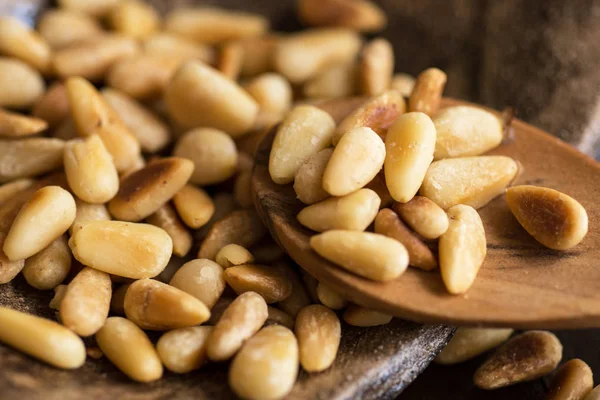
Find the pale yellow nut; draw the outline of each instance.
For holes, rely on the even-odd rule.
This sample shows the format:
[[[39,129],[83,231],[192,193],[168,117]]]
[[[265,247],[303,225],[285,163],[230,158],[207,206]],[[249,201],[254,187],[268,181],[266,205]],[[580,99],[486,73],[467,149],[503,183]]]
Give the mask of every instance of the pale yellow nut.
[[[49,45],[40,34],[26,25],[18,19],[14,17],[0,16],[0,53],[12,57],[22,60],[34,68],[43,73],[48,72],[50,65],[51,51]]]
[[[198,327],[192,327],[176,329],[163,334],[157,343],[156,348],[162,362],[169,371],[181,374],[190,372],[198,369],[208,361],[206,353],[207,340],[213,329],[211,326],[200,326]]]
[[[265,321],[265,326],[273,325],[276,324],[281,325],[289,329],[293,329],[295,324],[294,319],[290,315],[283,311],[271,306],[268,306],[268,317],[266,323]]]
[[[252,171],[244,171],[239,173],[235,180],[234,185],[234,196],[237,203],[241,208],[254,208],[254,198],[252,186]]]
[[[390,86],[391,81],[394,68],[394,51],[390,42],[383,38],[377,38],[366,44],[361,53],[359,65],[359,74],[358,74],[360,90],[361,94],[372,96],[378,95],[386,91]]]
[[[229,384],[235,393],[242,398],[251,400],[266,399],[281,399],[290,392],[296,380],[298,372],[298,343],[293,333],[287,328],[277,325],[273,325],[264,328],[247,342],[234,359],[229,370]]]
[[[139,39],[143,39],[159,30],[161,21],[158,13],[151,5],[141,1],[135,0],[126,0],[120,2],[112,9],[108,15],[108,20],[111,26],[115,31],[124,35]]]
[[[215,205],[209,195],[203,189],[187,184],[174,195],[173,202],[178,214],[186,225],[193,229],[197,229],[208,223],[215,211]]]
[[[30,257],[25,260],[25,265],[22,271],[24,277],[29,285],[39,290],[48,290],[53,289],[62,283],[66,278],[71,268],[72,259],[66,235],[61,235],[48,246],[36,254]]]
[[[89,221],[79,229],[73,232],[69,244],[74,257],[84,265],[115,275],[135,279],[153,277],[159,274],[166,266],[171,256],[172,248],[172,240],[164,230],[148,224],[140,224],[117,221]]]
[[[339,310],[343,309],[348,305],[348,301],[337,292],[329,286],[321,282],[319,282],[316,289],[318,298],[321,303],[325,306],[333,310]]]
[[[108,316],[112,292],[112,283],[110,277],[107,273],[86,267],[76,275],[68,285],[64,297],[60,304],[60,317],[61,321],[65,326],[81,336],[90,336],[96,333],[104,324]]]
[[[390,88],[397,91],[404,97],[410,97],[416,83],[416,79],[412,76],[408,74],[404,73],[400,73],[394,75],[390,84]]]
[[[97,37],[104,33],[100,24],[96,19],[85,14],[76,11],[61,9],[50,9],[42,14],[39,20],[37,27],[38,32],[42,36],[52,49],[59,49],[78,42]]]
[[[132,322],[122,317],[111,317],[106,320],[105,324],[95,336],[98,345],[104,354],[114,365],[131,379],[138,382],[149,382],[157,380],[161,378],[163,373],[163,367],[159,356],[152,343],[146,334]]]
[[[266,34],[262,36],[250,37],[244,38],[238,41],[242,47],[244,55],[242,65],[241,75],[245,77],[251,77],[271,71],[273,68],[273,62],[275,50],[279,39],[278,35]]]
[[[412,92],[410,96],[408,107],[410,112],[422,112],[432,117],[438,110],[442,95],[447,79],[446,73],[436,68],[429,68],[418,75]]]
[[[33,106],[31,111],[32,115],[45,121],[46,121],[51,128],[56,128],[52,135],[54,137],[60,138],[56,132],[66,119],[70,119],[70,111],[69,102],[65,86],[62,82],[54,82],[38,100]],[[72,136],[75,137],[76,133]]]
[[[285,272],[278,268],[270,266],[247,264],[245,265],[233,266],[224,270],[224,277],[227,283],[238,295],[247,292],[255,292],[262,296],[268,304],[279,302],[291,295],[293,288],[292,283]]]
[[[392,320],[392,316],[378,311],[366,308],[353,304],[351,304],[345,311],[343,315],[344,321],[350,325],[362,327],[370,327],[384,325],[388,324]]]
[[[165,203],[155,212],[146,218],[146,222],[162,229],[170,236],[173,243],[173,254],[180,257],[186,256],[189,252],[193,243],[193,239],[191,234],[186,227],[180,220],[177,214],[173,208],[169,203]]]
[[[332,66],[324,70],[305,83],[303,87],[303,92],[306,97],[314,99],[324,99],[346,97],[354,95],[357,91],[357,85],[358,67],[353,63],[345,63]]]
[[[506,188],[515,178],[519,170],[519,164],[510,157],[502,156],[477,156],[470,157],[446,159],[435,161],[431,164],[424,178],[419,194],[430,199],[443,209],[447,209],[458,204],[465,204],[477,209],[482,207],[499,195],[503,193]]]
[[[72,225],[69,229],[69,234],[73,235],[74,231],[78,230],[87,222],[100,220],[101,221],[106,221],[111,220],[109,212],[104,204],[95,204],[87,203],[75,197],[76,207],[76,215]]]
[[[398,213],[405,222],[420,235],[427,239],[436,239],[446,232],[449,223],[448,218],[443,209],[427,197],[419,196],[414,196],[408,203],[394,203],[393,210]]]
[[[83,341],[75,333],[55,322],[11,309],[4,307],[0,307],[0,342],[5,344],[58,368],[69,369],[75,369],[80,367],[84,364],[86,357],[85,347]]]
[[[301,309],[297,316],[295,327],[295,334],[298,341],[300,363],[305,371],[310,372],[320,372],[330,367],[334,361],[336,357],[341,337],[341,324],[336,314],[325,306],[319,305],[311,305]]]
[[[439,354],[435,358],[435,363],[448,365],[460,363],[469,360],[498,346],[504,342],[510,337],[514,330],[509,328],[504,329],[482,328],[459,327],[450,341]]]
[[[143,168],[126,176],[121,182],[118,193],[109,203],[109,212],[118,219],[126,221],[139,221],[154,213],[174,196],[188,181],[194,169],[194,164],[188,159],[176,157],[170,157],[151,161]]]
[[[322,72],[332,65],[351,62],[359,52],[362,43],[358,33],[348,29],[314,29],[291,35],[279,40],[274,57],[275,70],[295,84],[304,82]]]
[[[324,200],[330,196],[323,188],[323,177],[325,170],[333,152],[333,148],[327,148],[311,156],[297,171],[294,178],[294,189],[299,200],[308,205],[316,203]]]
[[[165,123],[147,108],[126,94],[114,89],[104,88],[102,91],[102,95],[105,100],[117,113],[121,118],[123,122],[137,138],[143,151],[149,153],[154,153],[163,149],[171,140],[171,135],[169,129]]]
[[[267,305],[262,297],[256,293],[252,292],[246,292],[237,297],[226,309],[214,327],[213,331],[208,339],[207,348],[207,353],[209,358],[214,361],[223,361],[229,359],[240,349],[244,342],[254,335],[262,326],[268,317],[268,312]]]
[[[303,225],[317,232],[322,232],[334,229],[364,231],[373,221],[378,212],[381,200],[375,192],[369,189],[361,189],[341,197],[333,197],[311,205],[302,209],[297,216],[298,221]]]
[[[480,217],[476,210],[466,205],[455,205],[448,210],[449,225],[448,230],[439,238],[439,261],[442,278],[449,293],[454,294],[463,294],[471,287],[487,253],[485,231]]]
[[[60,305],[64,296],[66,293],[67,285],[63,284],[61,284],[54,288],[54,292],[55,292],[54,296],[50,302],[49,305],[50,308],[59,311],[60,309]]]
[[[42,77],[40,73],[23,62],[12,58],[0,57],[0,107],[19,108],[28,108],[34,104],[44,93],[45,85]]]
[[[289,82],[281,75],[274,73],[265,73],[254,78],[244,85],[244,89],[255,99],[262,111],[280,114],[287,112],[291,108],[293,97],[292,87]]]
[[[0,182],[5,182],[20,178],[32,177],[38,175],[51,171],[61,166],[63,162],[63,150],[65,146],[65,142],[61,140],[52,138],[29,138],[18,140],[0,140]]]
[[[295,318],[300,310],[306,306],[312,303],[312,302],[306,287],[298,273],[297,267],[294,267],[285,261],[281,261],[275,266],[285,272],[289,281],[291,282],[292,288],[291,294],[285,299],[277,304],[278,308]],[[315,293],[314,300],[318,301],[316,294],[316,287],[317,283],[314,279],[314,291]]]
[[[41,119],[8,111],[6,110],[0,109],[0,137],[16,138],[20,138],[37,134],[45,130],[48,126],[47,122]]]
[[[469,106],[456,106],[443,109],[437,113],[433,119],[437,133],[434,156],[436,160],[446,158],[472,156],[480,155],[498,146],[503,141],[504,124],[500,117],[480,108]]]
[[[196,259],[186,263],[177,270],[170,281],[170,285],[183,291],[199,299],[209,310],[213,307],[221,296],[225,288],[226,284],[222,267],[215,262],[207,259]]]
[[[146,38],[143,42],[144,53],[150,55],[158,55],[178,60],[182,62],[194,59],[202,61],[208,64],[212,64],[215,58],[215,50],[210,46],[193,41],[177,35],[161,32]]]
[[[8,258],[13,261],[31,257],[46,247],[68,230],[75,218],[76,206],[72,194],[57,186],[46,186],[36,191],[33,195],[22,207],[18,213],[4,241],[3,249]]]
[[[237,11],[231,11],[224,9],[213,7],[207,7],[187,8],[178,8],[168,13],[165,19],[165,30],[170,33],[176,34],[200,43],[215,44],[227,41],[249,37],[259,36],[267,31],[269,27],[268,21],[265,17],[255,14]]]
[[[583,400],[599,400],[600,398],[600,385],[598,385],[584,397]]]
[[[111,66],[120,59],[133,56],[139,52],[140,48],[138,44],[134,39],[119,35],[101,35],[103,36],[93,37],[58,50],[54,52],[52,60],[52,66],[56,75],[61,78],[65,78],[78,76],[93,81],[99,81],[103,79]]]
[[[201,126],[214,128],[222,130],[234,137],[239,137],[251,129],[255,121],[259,107],[254,99],[238,85],[213,68],[196,61],[188,61],[180,67],[170,81],[165,92],[165,99],[170,116],[184,129],[188,129]]]
[[[594,385],[593,372],[589,365],[580,359],[571,359],[557,369],[549,385],[549,389],[545,399],[550,400],[560,400],[583,399],[592,389]]]
[[[106,16],[115,5],[118,4],[119,0],[58,0],[58,4],[61,9],[83,13],[95,17],[101,17]]]
[[[228,244],[218,251],[214,260],[225,269],[234,266],[247,264],[251,264],[254,260],[254,256],[248,250],[243,247],[236,244]]]
[[[7,183],[0,185],[0,205],[15,195],[32,186],[34,182],[32,179],[18,179]]]
[[[332,134],[335,127],[335,122],[329,114],[313,106],[302,105],[294,108],[285,118],[278,128],[270,154],[269,163],[269,172],[274,182],[278,184],[286,184],[292,182],[296,173],[302,164],[315,154],[330,146]]]
[[[199,325],[209,319],[210,311],[202,302],[195,297],[177,288],[152,279],[141,279],[131,284],[127,291],[124,302],[124,308],[127,318],[143,329],[152,330],[168,330]]]
[[[367,232],[336,230],[332,230],[310,237],[310,245],[313,250],[326,259],[358,275],[377,281],[390,281],[401,275],[406,269],[408,265],[408,254],[405,247],[399,242],[383,235]]]
[[[216,64],[216,68],[226,77],[235,81],[239,78],[242,66],[244,54],[244,50],[240,43],[236,41],[230,41],[223,44],[220,50],[219,57]]]
[[[80,136],[85,137],[97,134],[102,140],[108,151],[112,156],[115,166],[119,172],[125,171],[133,165],[140,153],[140,144],[117,114],[107,103],[91,83],[82,78],[74,77],[66,80],[66,87],[71,109],[71,114],[78,132]]]
[[[127,291],[131,285],[131,283],[127,283],[129,284],[124,284],[114,289],[112,294],[110,306],[110,311],[115,314],[123,316],[125,315],[124,304],[125,297]]]
[[[0,284],[4,284],[10,282],[23,270],[25,263],[24,259],[13,261],[9,260],[2,249],[5,239],[6,235],[4,233],[0,233]]]
[[[372,32],[382,30],[387,24],[387,18],[385,13],[374,3],[368,0],[302,0],[298,2],[298,11],[300,20],[306,25],[323,26],[337,26],[350,28],[362,32]]]
[[[335,148],[323,175],[323,187],[325,191],[334,196],[344,196],[361,188],[370,182],[379,172],[383,166],[386,155],[386,146],[380,137],[370,128],[364,127],[362,128],[353,128],[342,137]]]
[[[401,116],[389,127],[385,140],[386,156],[384,166],[386,184],[393,199],[402,203],[410,201],[418,191],[433,159],[433,155],[436,143],[436,129],[432,121],[426,114],[418,112],[411,112]]]
[[[527,185],[521,185],[506,189],[506,202],[513,214],[526,231],[544,246],[557,250],[565,250],[573,247],[580,243],[588,232],[588,218],[586,210],[578,201],[565,194],[550,188],[539,187]]]

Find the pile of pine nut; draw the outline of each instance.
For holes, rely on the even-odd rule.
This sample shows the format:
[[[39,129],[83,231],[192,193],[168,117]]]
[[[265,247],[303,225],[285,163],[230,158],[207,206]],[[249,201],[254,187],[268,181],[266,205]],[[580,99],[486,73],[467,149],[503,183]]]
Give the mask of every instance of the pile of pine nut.
[[[366,327],[388,324],[393,316],[351,304],[337,292],[295,268],[267,233],[253,208],[251,177],[254,150],[264,135],[279,123],[268,166],[275,184],[291,184],[305,207],[297,216],[301,224],[316,232],[309,242],[316,253],[365,278],[382,281],[396,279],[410,266],[427,270],[439,268],[448,291],[454,295],[467,292],[487,254],[484,227],[476,210],[506,191],[506,201],[521,225],[543,245],[560,250],[576,246],[587,233],[587,213],[577,201],[552,189],[528,186],[508,187],[518,174],[520,164],[508,157],[481,155],[501,144],[508,122],[480,108],[460,106],[438,110],[447,75],[433,67],[416,77],[394,73],[395,58],[391,44],[381,37],[365,42],[360,33],[378,32],[388,24],[384,13],[368,0],[299,0],[298,18],[311,29],[291,35],[269,31],[269,21],[259,15],[208,7],[176,9],[162,17],[150,5],[136,0],[58,0],[58,8],[43,12],[34,30],[12,17],[0,17],[0,284],[9,283],[20,273],[30,287],[56,292],[48,307],[55,309],[58,323],[0,306],[0,341],[58,368],[79,369],[87,359],[105,356],[133,381],[150,382],[161,378],[164,367],[175,373],[189,373],[210,362],[230,361],[229,382],[235,393],[245,399],[282,399],[294,386],[300,364],[306,372],[324,371],[335,361],[342,331],[338,310],[349,325]],[[480,388],[493,389],[550,373],[562,358],[562,347],[553,334],[533,331],[513,337],[480,368],[473,379]],[[447,364],[461,362],[496,347],[510,337],[512,330],[461,328],[436,361]],[[555,399],[565,398],[564,390],[587,394],[594,384],[589,367],[577,359],[564,365],[556,376]],[[359,106],[339,124],[318,106],[325,99],[364,96]],[[81,337],[94,337],[98,347],[86,348]],[[145,331],[166,332],[153,344]],[[517,362],[509,356],[520,350],[528,355]],[[546,219],[538,210],[546,209],[554,218]],[[437,240],[439,256],[430,249]]]

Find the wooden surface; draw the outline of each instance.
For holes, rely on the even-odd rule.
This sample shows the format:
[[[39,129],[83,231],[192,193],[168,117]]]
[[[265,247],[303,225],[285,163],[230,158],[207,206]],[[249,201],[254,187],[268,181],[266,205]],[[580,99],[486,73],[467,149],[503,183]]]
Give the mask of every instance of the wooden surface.
[[[600,207],[596,204],[600,194],[600,164],[575,150],[563,142],[516,119],[510,136],[501,146],[490,153],[511,156],[522,164],[524,170],[515,184],[532,184],[550,187],[566,193],[579,200],[588,212],[590,229],[587,236],[580,245],[568,251],[558,252],[543,247],[524,231],[510,212],[502,195],[480,210],[488,243],[488,254],[474,284],[465,295],[449,295],[445,289],[439,271],[428,272],[410,267],[399,279],[386,283],[374,282],[346,271],[325,260],[310,249],[308,240],[314,233],[297,223],[296,214],[303,206],[296,198],[291,185],[281,186],[272,182],[268,172],[268,159],[274,132],[264,138],[257,153],[253,179],[259,213],[267,225],[271,233],[294,260],[316,278],[327,283],[356,303],[415,321],[459,325],[482,325],[527,328],[579,328],[600,326],[600,293],[597,289],[600,278],[600,232],[597,228],[600,218]],[[445,99],[444,106],[462,103],[455,100]]]

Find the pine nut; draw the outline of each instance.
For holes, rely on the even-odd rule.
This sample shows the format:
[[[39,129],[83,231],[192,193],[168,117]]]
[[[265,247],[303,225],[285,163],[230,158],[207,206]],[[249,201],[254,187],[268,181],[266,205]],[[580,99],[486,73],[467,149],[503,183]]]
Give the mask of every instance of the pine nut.
[[[274,267],[247,264],[228,268],[224,271],[224,278],[237,294],[241,294],[249,291],[256,292],[264,298],[267,304],[278,302],[284,300],[291,295],[293,288],[292,283],[288,278],[287,274],[278,268]]]
[[[198,240],[202,241],[208,234],[216,222],[222,219],[228,215],[232,212],[237,209],[237,205],[235,200],[232,194],[227,192],[220,192],[215,195],[213,199],[213,203],[215,207],[215,210],[212,217],[205,225],[195,232],[194,238]]]
[[[111,362],[131,379],[138,382],[150,382],[161,378],[163,373],[163,368],[157,352],[145,333],[132,322],[122,317],[111,317],[107,319],[105,324],[96,335],[96,340],[101,350]]]
[[[256,100],[260,107],[261,111],[271,112],[277,114],[282,114],[288,111],[291,107],[293,94],[291,84],[282,76],[275,73],[265,73],[253,79],[244,85],[244,89]]]
[[[109,22],[113,29],[117,32],[130,37],[138,39],[142,39],[150,35],[159,30],[160,26],[160,17],[157,11],[149,4],[135,0],[129,0],[118,3],[111,11],[108,16]]]
[[[48,290],[53,289],[62,283],[66,278],[71,268],[71,254],[66,235],[61,235],[48,246],[36,254],[28,258],[22,271],[24,277],[29,285],[39,290]]]
[[[38,118],[28,116],[0,109],[0,137],[19,138],[37,134],[45,130],[48,126],[47,122]]]
[[[0,185],[0,205],[19,193],[31,187],[34,181],[30,179],[19,179]]]
[[[238,158],[238,154],[235,143],[229,135],[222,131],[210,128],[199,128],[190,131],[183,135],[177,142],[172,155],[189,159],[194,163],[195,167],[190,182],[200,185],[209,185],[222,182],[230,178],[235,174]]]
[[[426,197],[420,196],[414,196],[408,203],[394,203],[393,210],[398,213],[405,222],[420,235],[427,239],[436,239],[446,232],[448,228],[448,218],[444,210],[431,200]]]
[[[252,171],[244,171],[239,174],[236,179],[234,185],[234,196],[238,204],[243,208],[254,208],[254,199],[252,189]]]
[[[333,196],[344,196],[361,188],[370,182],[383,167],[386,154],[385,144],[377,134],[370,128],[354,128],[347,132],[339,141],[328,163],[323,176],[323,189]]]
[[[169,283],[170,285],[183,291],[199,299],[209,310],[213,307],[221,296],[225,288],[226,284],[222,267],[215,262],[207,259],[197,259],[188,262],[182,266],[173,276]]]
[[[156,276],[165,268],[171,255],[172,247],[172,241],[168,234],[163,230],[148,224],[138,224],[119,221],[90,221],[74,232],[68,243],[75,258],[83,264],[102,271],[119,276],[135,279],[147,278]]]
[[[413,112],[400,116],[389,128],[385,139],[386,153],[384,168],[386,182],[391,195],[398,202],[405,203],[411,200],[420,188],[428,168],[432,161],[436,140],[436,129],[430,118],[426,114]]]
[[[117,4],[119,0],[58,0],[58,4],[61,9],[65,9],[71,11],[86,14],[90,16],[97,17],[103,17]]]
[[[267,305],[262,297],[256,293],[252,292],[246,292],[237,297],[227,308],[216,324],[211,334],[208,339],[207,348],[207,353],[209,358],[214,361],[223,361],[229,359],[241,348],[245,341],[252,337],[262,326],[268,317],[268,312]]]
[[[200,188],[187,184],[173,197],[173,201],[179,215],[187,226],[193,229],[197,229],[209,222],[215,211],[215,207],[211,198],[205,191]]]
[[[173,208],[169,203],[165,203],[155,212],[146,218],[147,222],[164,230],[171,238],[173,245],[173,254],[180,257],[185,257],[189,252],[193,243],[193,239],[191,234],[180,220],[177,214]]]
[[[475,156],[480,155],[500,145],[503,139],[504,125],[501,119],[493,114],[477,107],[467,106],[457,106],[446,108],[437,113],[433,120],[437,133],[437,140],[435,146],[434,158],[439,159],[455,157]]]
[[[320,372],[330,367],[336,357],[341,337],[341,325],[337,315],[326,307],[314,304],[304,308],[298,313],[295,326],[295,334],[298,340],[299,353],[300,363],[306,372]]]
[[[297,218],[300,223],[308,228],[318,232],[322,232],[334,229],[364,231],[373,221],[378,212],[381,200],[375,192],[369,189],[361,189],[341,197],[333,197],[314,204],[304,208],[298,213]]]
[[[247,264],[251,264],[254,260],[254,256],[248,250],[243,247],[236,244],[229,244],[220,249],[215,258],[216,262],[220,265],[225,269],[234,266],[242,265]]]
[[[69,229],[69,234],[73,236],[73,232],[79,229],[86,223],[92,221],[107,221],[112,220],[105,205],[103,204],[93,204],[87,203],[75,197],[76,209],[76,214],[75,219],[73,223]]]
[[[50,302],[49,305],[50,308],[59,311],[61,303],[66,293],[67,285],[63,284],[61,284],[54,288],[54,292],[55,292],[54,296]]]
[[[285,327],[289,329],[294,329],[295,322],[293,318],[289,315],[283,311],[271,306],[268,306],[268,317],[266,323],[265,321],[265,326],[273,325],[277,324]]]
[[[343,314],[343,318],[345,322],[353,326],[364,327],[369,327],[385,325],[392,321],[392,316],[378,311],[358,306],[354,304],[350,304]]]
[[[583,398],[583,400],[599,400],[600,398],[600,385],[597,385],[596,387]]]
[[[303,164],[298,169],[294,178],[294,189],[299,200],[308,205],[316,203],[325,200],[329,195],[323,188],[322,182],[324,173],[328,163],[333,153],[333,149],[329,148],[320,151],[312,156]]]
[[[81,336],[90,336],[96,333],[104,324],[108,316],[112,292],[112,283],[109,275],[104,272],[96,270],[92,268],[87,267],[80,271],[68,285],[63,299],[60,304],[60,317],[62,322],[65,326]]]
[[[404,97],[410,97],[416,83],[416,79],[412,76],[408,74],[402,73],[393,75],[390,88],[397,91]]]
[[[19,260],[13,261],[9,260],[2,249],[5,239],[6,235],[4,233],[0,233],[0,284],[4,284],[9,282],[13,280],[23,269],[25,264],[25,260]]]
[[[436,68],[429,68],[419,74],[416,80],[415,85],[409,99],[409,111],[414,112],[422,112],[430,116],[434,115],[438,110],[445,84],[446,84],[447,78],[446,74],[442,71]]]
[[[565,363],[557,370],[550,383],[549,390],[545,398],[549,400],[569,400],[582,399],[592,390],[594,383],[593,374],[591,368],[583,361],[579,359],[572,359]]]
[[[220,297],[216,304],[215,304],[211,310],[211,316],[206,323],[207,325],[211,325],[213,326],[217,324],[224,312],[227,308],[234,300],[234,298],[228,297]]]
[[[78,138],[79,136],[73,118],[69,115],[52,131],[51,135],[53,138],[60,139],[66,141]]]
[[[511,336],[514,331],[513,329],[470,328],[468,327],[459,327],[450,341],[442,351],[435,357],[435,362],[439,364],[450,365],[464,362],[480,355],[498,346],[504,342]]]
[[[391,43],[387,40],[383,38],[376,38],[370,42],[363,48],[359,65],[359,80],[362,94],[369,96],[373,96],[378,95],[384,92],[390,87],[392,76],[394,69],[394,52]]]
[[[472,157],[445,159],[436,161],[431,164],[426,174],[419,192],[423,196],[430,199],[443,209],[447,209],[458,204],[465,204],[477,209],[482,207],[496,197],[504,192],[506,188],[515,178],[519,169],[519,164],[509,157],[501,156],[480,156]]]
[[[311,304],[311,300],[307,292],[307,289],[295,269],[289,265],[284,263],[280,263],[276,266],[286,273],[287,277],[291,284],[292,288],[291,294],[285,299],[278,303],[278,307],[283,311],[295,318],[301,309]]]
[[[10,58],[0,57],[0,107],[19,108],[28,108],[34,104],[43,94],[45,87],[44,81],[40,73],[21,61]]]
[[[204,62],[208,64],[212,64],[215,58],[215,52],[213,48],[207,45],[201,44],[182,37],[164,32],[160,32],[145,39],[143,43],[144,53],[150,55],[158,55],[177,60],[181,63],[189,60],[196,59]]]
[[[314,99],[321,98],[325,99],[347,97],[354,95],[357,91],[357,81],[358,69],[356,65],[352,63],[334,65],[324,70],[305,83],[303,87],[303,92],[306,97]]]
[[[182,65],[171,79],[165,93],[165,100],[171,117],[182,127],[187,129],[202,126],[215,128],[227,132],[233,137],[238,137],[249,131],[254,123],[259,107],[255,100],[239,86],[216,70],[199,62],[189,61]]]
[[[401,275],[408,266],[408,254],[405,248],[400,242],[382,235],[369,232],[364,232],[337,230],[332,230],[311,237],[310,242],[311,248],[323,257],[352,272],[363,277],[379,281],[390,281]]]
[[[351,1],[339,0],[301,0],[298,4],[298,11],[300,20],[306,25],[323,26],[337,26],[344,27],[363,32],[373,32],[383,30],[387,24],[387,19],[385,13],[375,4],[367,0],[355,0]]]
[[[131,284],[125,296],[124,307],[126,317],[142,329],[153,330],[168,330],[199,325],[209,319],[210,311],[202,302],[193,296],[177,288],[152,279],[141,279]]]
[[[375,233],[381,234],[397,240],[404,245],[408,253],[409,261],[409,265],[425,270],[431,270],[437,268],[438,263],[431,251],[419,238],[404,225],[396,213],[389,209],[382,209],[377,215],[375,219],[375,225],[374,229]]]
[[[323,305],[333,310],[339,310],[344,309],[348,305],[348,301],[335,291],[329,286],[320,282],[319,282],[316,289],[319,300]]]
[[[244,54],[244,50],[239,42],[233,41],[224,43],[221,47],[219,58],[217,62],[217,69],[226,77],[234,81],[238,79],[241,71]]]
[[[33,195],[23,206],[18,213],[4,241],[3,249],[8,258],[13,261],[28,258],[41,251],[68,230],[75,218],[76,208],[75,202],[71,194],[58,186],[47,186],[36,191]],[[32,232],[37,233],[32,236]]]
[[[59,49],[75,43],[97,37],[103,34],[103,30],[97,20],[85,14],[73,11],[62,9],[52,9],[45,12],[40,18],[37,27],[39,33],[49,45],[53,49]]]
[[[244,38],[238,41],[242,47],[244,56],[243,57],[241,75],[244,77],[250,77],[265,73],[273,70],[274,56],[275,51],[279,38],[276,34],[268,33],[262,36],[250,37]]]
[[[32,177],[38,175],[54,170],[62,165],[63,151],[65,144],[62,140],[51,138],[43,138],[30,138],[18,140],[0,140],[0,182],[5,182],[20,178]]]
[[[506,201],[513,214],[527,232],[543,245],[552,249],[561,250],[572,248],[581,242],[587,233],[588,229],[588,214],[581,204],[571,197],[565,194],[552,189],[527,185],[519,185],[506,190]]]
[[[110,311],[115,314],[123,316],[125,315],[124,304],[126,293],[131,285],[130,283],[128,284],[123,284],[113,291],[110,304]]]
[[[208,361],[206,353],[207,340],[213,329],[211,326],[200,326],[198,327],[192,327],[176,329],[163,334],[157,343],[157,351],[161,360],[167,369],[175,373],[181,374],[190,372],[198,369]]]
[[[0,307],[0,341],[23,352],[58,368],[71,369],[79,368],[84,364],[86,356],[84,343],[75,333],[55,322],[4,307]]]
[[[48,44],[36,31],[31,29],[17,18],[4,16],[0,18],[0,53],[12,57],[22,60],[34,68],[43,73],[48,72],[50,64],[50,48]]]

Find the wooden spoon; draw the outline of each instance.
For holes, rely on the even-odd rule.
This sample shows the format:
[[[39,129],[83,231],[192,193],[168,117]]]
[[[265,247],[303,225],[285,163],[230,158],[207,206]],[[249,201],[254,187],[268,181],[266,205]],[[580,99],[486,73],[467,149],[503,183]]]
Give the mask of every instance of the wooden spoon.
[[[600,164],[556,138],[519,120],[512,123],[513,131],[502,145],[489,153],[510,156],[522,163],[523,172],[515,184],[530,184],[554,188],[575,198],[586,208],[589,218],[589,234],[578,246],[568,251],[560,252],[548,249],[538,243],[521,227],[508,208],[502,195],[479,211],[485,227],[488,245],[488,254],[472,287],[465,295],[449,295],[445,289],[439,271],[427,272],[411,267],[396,280],[384,284],[356,276],[319,256],[309,247],[309,237],[315,233],[297,223],[296,215],[303,205],[296,197],[292,185],[280,186],[271,181],[268,171],[268,161],[274,130],[264,137],[257,151],[253,179],[256,206],[261,217],[276,240],[299,265],[320,281],[326,283],[355,303],[389,313],[395,316],[420,322],[456,325],[475,325],[523,328],[575,328],[600,327],[600,231],[597,224],[600,219]],[[361,103],[354,98],[322,105],[338,120]],[[443,99],[442,107],[469,103],[451,99]]]

